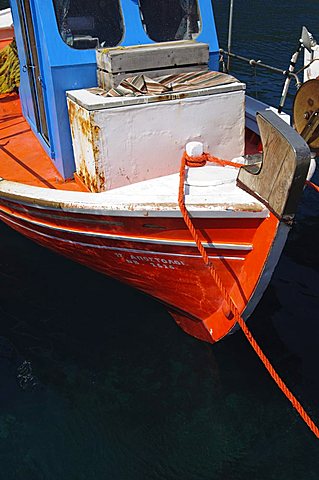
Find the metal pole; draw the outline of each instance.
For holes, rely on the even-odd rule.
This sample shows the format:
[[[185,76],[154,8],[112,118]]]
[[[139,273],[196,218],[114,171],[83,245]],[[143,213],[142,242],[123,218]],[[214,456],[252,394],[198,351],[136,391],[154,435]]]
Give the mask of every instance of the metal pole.
[[[228,52],[231,52],[232,36],[232,32],[233,14],[233,10],[234,0],[230,0],[229,20],[228,37]],[[229,73],[230,67],[230,57],[228,54],[227,63],[227,70]]]
[[[285,81],[278,109],[278,113],[281,113],[283,109],[288,92],[291,79],[291,74],[293,74],[295,69],[299,54],[301,50],[302,46],[301,42],[299,42],[298,47],[296,52],[292,55],[288,71],[287,73],[290,74],[290,76],[288,75]],[[298,83],[297,88],[299,88],[300,84],[299,85]]]
[[[273,67],[264,63],[263,63],[259,60],[250,59],[246,57],[232,53],[229,52],[222,49],[220,49],[219,52],[226,55],[248,63],[252,66],[260,67],[268,69],[277,73],[284,74],[285,74],[285,71],[275,67]],[[294,76],[293,74],[290,75]]]

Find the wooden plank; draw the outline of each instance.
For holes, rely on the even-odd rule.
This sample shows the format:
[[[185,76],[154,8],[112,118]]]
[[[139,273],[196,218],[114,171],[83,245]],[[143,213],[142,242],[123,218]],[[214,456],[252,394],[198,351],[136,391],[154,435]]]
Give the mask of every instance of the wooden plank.
[[[201,71],[206,72],[208,71],[208,65],[195,65],[183,67],[153,70],[147,71],[136,72],[130,74],[128,73],[119,73],[113,74],[99,69],[97,70],[98,86],[105,90],[110,90],[110,89],[118,86],[121,82],[121,81],[130,76],[140,75],[144,75],[150,78],[154,78],[166,75],[174,75],[176,74]]]
[[[209,58],[209,48],[207,44],[193,41],[181,41],[177,42],[170,42],[130,47],[97,50],[96,56],[97,60],[98,68],[112,73],[133,72],[137,72],[147,70],[153,70],[161,68],[172,68],[187,65],[208,64]]]

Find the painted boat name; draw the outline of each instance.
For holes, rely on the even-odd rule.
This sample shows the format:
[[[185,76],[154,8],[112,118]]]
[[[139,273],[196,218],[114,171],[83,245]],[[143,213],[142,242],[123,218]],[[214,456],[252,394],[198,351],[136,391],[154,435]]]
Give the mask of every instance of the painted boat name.
[[[131,254],[127,256],[121,253],[115,253],[115,256],[122,259],[129,264],[139,265],[147,263],[153,267],[158,268],[175,269],[176,266],[184,266],[185,264],[183,261],[179,260],[168,259],[156,257],[151,257]]]

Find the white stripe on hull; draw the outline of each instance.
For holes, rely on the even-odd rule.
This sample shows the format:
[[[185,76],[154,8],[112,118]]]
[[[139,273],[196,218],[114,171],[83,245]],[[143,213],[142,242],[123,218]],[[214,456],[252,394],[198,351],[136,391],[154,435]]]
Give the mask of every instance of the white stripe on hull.
[[[105,233],[76,230],[72,230],[57,226],[48,225],[45,223],[32,220],[18,214],[14,214],[7,212],[3,212],[4,214],[41,227],[70,234],[76,234],[86,236],[118,241],[130,241],[140,243],[148,243],[156,245],[176,246],[185,247],[196,247],[196,243],[193,241],[178,241],[162,239],[155,239],[151,237],[137,237],[121,235],[116,235]],[[228,250],[251,251],[253,248],[252,244],[216,243],[202,242],[202,245],[206,248]]]
[[[74,245],[80,245],[86,247],[97,249],[102,249],[111,251],[128,252],[128,253],[160,255],[175,257],[192,258],[202,258],[201,255],[192,255],[166,252],[145,250],[125,248],[121,247],[115,247],[100,245],[91,244],[83,242],[75,241],[49,235],[38,231],[20,224],[10,219],[5,218],[0,212],[0,217],[7,222],[20,228],[26,230],[35,234],[42,237],[48,238],[54,241],[57,241],[67,243]],[[246,259],[244,257],[232,256],[227,256],[209,255],[210,258],[230,260],[236,260],[243,261]]]

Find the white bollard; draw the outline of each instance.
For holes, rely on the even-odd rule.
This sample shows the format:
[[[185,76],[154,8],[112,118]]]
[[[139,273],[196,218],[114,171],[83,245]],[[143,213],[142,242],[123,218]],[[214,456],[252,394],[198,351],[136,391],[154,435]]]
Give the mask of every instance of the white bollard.
[[[185,147],[187,155],[190,157],[198,157],[202,155],[204,151],[203,143],[194,141],[192,142],[188,142]]]

